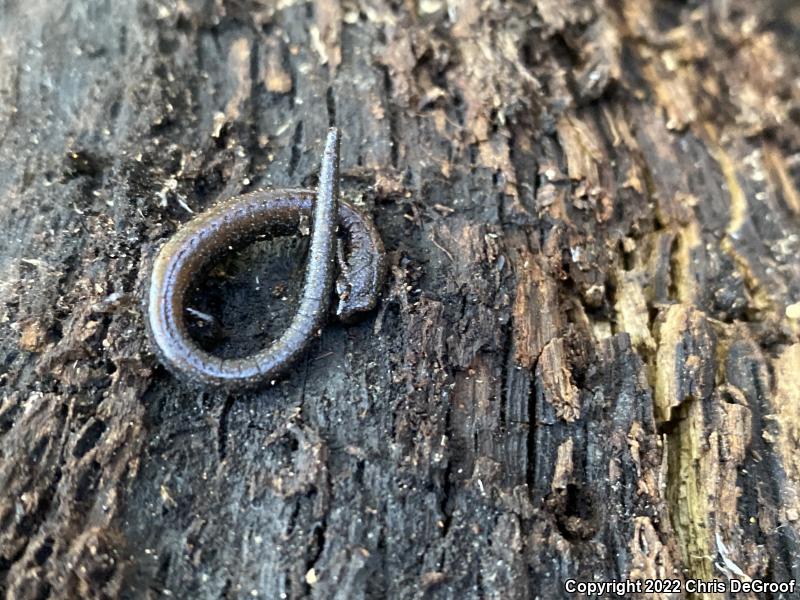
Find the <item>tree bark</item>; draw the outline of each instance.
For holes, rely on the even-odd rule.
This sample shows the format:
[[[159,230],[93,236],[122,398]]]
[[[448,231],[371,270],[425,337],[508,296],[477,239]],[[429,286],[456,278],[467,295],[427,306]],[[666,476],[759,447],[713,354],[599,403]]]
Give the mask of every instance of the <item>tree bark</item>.
[[[0,589],[7,598],[569,598],[566,580],[797,579],[800,506],[800,189],[800,12],[795,2],[608,0],[233,1],[143,0],[137,2],[0,0]],[[332,124],[342,128],[342,191],[374,217],[389,253],[389,275],[378,310],[358,325],[329,324],[301,362],[273,387],[238,393],[192,388],[159,367],[146,338],[141,305],[149,262],[159,243],[190,217],[223,199],[257,187],[314,186],[325,129]],[[191,306],[218,319],[218,328],[191,326],[201,344],[224,356],[261,349],[287,323],[301,284],[308,242],[298,237],[260,242],[220,260],[192,293]],[[636,596],[726,598],[734,595],[683,592]]]

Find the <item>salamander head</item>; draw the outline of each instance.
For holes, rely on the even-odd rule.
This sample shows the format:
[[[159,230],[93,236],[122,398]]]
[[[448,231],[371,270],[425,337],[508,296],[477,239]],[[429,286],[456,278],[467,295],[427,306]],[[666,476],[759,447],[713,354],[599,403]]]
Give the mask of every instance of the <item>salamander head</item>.
[[[338,254],[339,272],[335,286],[338,299],[336,310],[336,315],[339,320],[346,323],[356,321],[364,314],[375,308],[382,285],[385,272],[385,262],[383,252],[352,252],[345,259],[344,254],[341,250]]]
[[[349,323],[357,320],[365,313],[373,309],[377,302],[377,294],[373,292],[373,286],[368,283],[369,277],[365,278],[356,277],[352,279],[341,272],[336,282],[336,292],[338,299],[336,310],[336,315],[339,320],[345,323]]]

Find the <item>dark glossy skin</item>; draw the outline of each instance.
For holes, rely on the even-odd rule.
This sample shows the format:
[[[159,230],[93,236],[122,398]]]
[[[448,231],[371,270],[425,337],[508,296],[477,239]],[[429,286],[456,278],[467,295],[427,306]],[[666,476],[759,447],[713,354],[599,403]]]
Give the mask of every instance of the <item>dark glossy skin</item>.
[[[340,320],[351,321],[360,313],[371,310],[376,304],[385,271],[384,248],[377,231],[371,221],[346,202],[339,202],[339,131],[330,129],[323,156],[318,192],[302,189],[261,190],[233,198],[216,206],[184,225],[160,250],[153,264],[147,301],[147,323],[150,337],[161,360],[171,371],[187,380],[205,385],[239,387],[271,382],[282,373],[305,349],[324,324],[329,314],[334,275],[338,254],[339,272],[336,287],[339,300],[336,313]],[[271,346],[255,354],[241,358],[225,359],[206,353],[190,338],[184,319],[184,297],[191,283],[202,267],[230,247],[244,245],[260,234],[282,235],[296,232],[300,217],[312,215],[312,229],[309,261],[306,268],[304,286],[297,310],[288,327]],[[337,224],[344,238],[337,244]]]

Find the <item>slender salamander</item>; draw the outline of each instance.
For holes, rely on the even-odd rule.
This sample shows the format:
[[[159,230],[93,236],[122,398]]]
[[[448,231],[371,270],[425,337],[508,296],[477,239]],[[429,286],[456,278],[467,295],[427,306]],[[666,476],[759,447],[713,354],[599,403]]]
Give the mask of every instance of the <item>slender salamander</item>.
[[[324,324],[329,312],[337,262],[338,274],[335,287],[338,298],[336,313],[340,321],[349,322],[376,305],[385,272],[385,253],[379,234],[371,220],[339,197],[339,130],[330,128],[326,139],[317,191],[305,189],[258,190],[225,201],[183,225],[160,249],[153,263],[146,303],[146,319],[149,336],[160,359],[171,371],[185,380],[211,386],[244,387],[272,381],[285,370],[305,349]],[[310,254],[298,307],[288,327],[269,347],[252,355],[239,358],[220,358],[205,352],[190,337],[184,318],[185,296],[190,285],[202,267],[231,246],[244,246],[260,234],[285,235],[295,232],[303,216],[312,218]],[[342,238],[336,237],[338,225]]]

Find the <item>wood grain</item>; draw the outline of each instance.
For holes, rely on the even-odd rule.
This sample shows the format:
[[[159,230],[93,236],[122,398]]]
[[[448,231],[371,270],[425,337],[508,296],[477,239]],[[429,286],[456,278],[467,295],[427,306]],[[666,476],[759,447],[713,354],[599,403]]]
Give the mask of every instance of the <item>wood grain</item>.
[[[0,591],[8,598],[566,598],[565,579],[682,578],[800,578],[798,562],[800,255],[800,15],[791,0],[756,2],[421,0],[417,2],[360,1],[146,0],[135,2],[0,0]],[[389,252],[390,274],[379,311],[356,326],[331,326],[279,386],[242,395],[185,388],[160,367],[147,343],[140,304],[147,266],[160,242],[194,214],[229,196],[260,186],[314,186],[321,138],[332,123],[342,129],[342,192],[372,214]],[[216,325],[192,324],[199,343],[222,356],[242,355],[265,345],[287,322],[298,294],[308,241],[301,236],[260,243],[218,263],[190,299],[192,308],[213,315]]]

